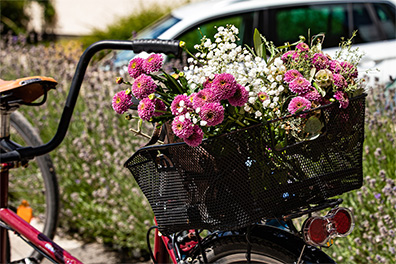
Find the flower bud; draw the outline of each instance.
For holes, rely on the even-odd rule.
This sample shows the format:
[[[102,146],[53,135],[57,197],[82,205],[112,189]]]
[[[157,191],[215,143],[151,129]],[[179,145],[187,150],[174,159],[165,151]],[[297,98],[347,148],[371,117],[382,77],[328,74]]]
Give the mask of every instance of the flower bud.
[[[124,81],[122,77],[117,77],[116,80],[117,85],[118,84],[122,84]]]

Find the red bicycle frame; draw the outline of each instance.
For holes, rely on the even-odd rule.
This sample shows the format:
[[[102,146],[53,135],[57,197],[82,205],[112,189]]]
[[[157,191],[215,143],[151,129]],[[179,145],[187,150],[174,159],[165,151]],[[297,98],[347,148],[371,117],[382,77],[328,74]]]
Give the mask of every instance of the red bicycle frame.
[[[2,221],[13,230],[29,241],[40,251],[54,260],[58,263],[76,264],[83,263],[77,259],[43,234],[33,227],[14,212],[7,208],[8,204],[8,191],[9,169],[13,167],[11,163],[3,163],[1,166],[0,197],[0,220]],[[0,236],[1,240],[0,259],[1,263],[7,263],[7,229],[0,227]]]

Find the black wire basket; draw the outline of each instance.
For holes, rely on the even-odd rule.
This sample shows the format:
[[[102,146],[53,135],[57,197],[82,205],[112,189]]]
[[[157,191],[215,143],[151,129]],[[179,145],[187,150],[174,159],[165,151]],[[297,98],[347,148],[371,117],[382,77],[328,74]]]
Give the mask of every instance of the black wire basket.
[[[362,187],[362,154],[364,134],[365,94],[350,100],[349,106],[345,109],[340,108],[338,103],[334,103],[314,109],[311,113],[319,114],[323,120],[324,126],[319,136],[314,139],[292,143],[281,148],[277,147],[274,134],[276,127],[298,117],[292,116],[253,126],[203,141],[199,147],[191,147],[184,143],[177,143],[140,148],[125,164],[132,174],[151,205],[161,232],[167,234],[189,229],[234,230],[259,222],[264,218],[280,217],[303,207],[321,202],[326,199]]]

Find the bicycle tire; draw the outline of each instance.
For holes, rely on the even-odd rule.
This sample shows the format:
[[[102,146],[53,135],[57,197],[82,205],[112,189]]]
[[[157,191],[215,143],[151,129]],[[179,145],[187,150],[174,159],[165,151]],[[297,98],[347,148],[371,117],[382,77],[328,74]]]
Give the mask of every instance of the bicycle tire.
[[[206,258],[208,263],[225,263],[229,264],[238,263],[247,263],[246,255],[248,243],[244,236],[224,236],[226,237],[221,237],[215,240],[205,247]],[[276,244],[270,241],[252,237],[250,245],[251,247],[250,263],[284,264],[285,263],[296,263],[299,257]],[[199,251],[193,253],[192,259],[194,264],[198,264],[205,263],[203,256],[202,256]]]
[[[28,172],[24,169],[10,171],[9,202],[9,207],[16,210],[22,198],[26,200],[30,203],[36,224],[33,224],[37,229],[51,239],[54,237],[58,222],[59,208],[59,188],[55,170],[50,156],[48,154],[37,157],[29,163]],[[33,127],[23,115],[16,110],[11,116],[10,120],[11,130],[11,136],[12,140],[16,141],[20,144],[28,146],[35,146],[43,144],[41,138]],[[25,244],[21,244],[15,245],[16,241],[20,241],[20,238],[11,239],[12,234],[9,234],[11,243],[11,261],[22,258],[31,257],[41,260],[43,257],[42,255]],[[26,249],[22,249],[21,245],[26,246]],[[26,195],[30,198],[25,199]],[[20,250],[17,254],[16,250]]]

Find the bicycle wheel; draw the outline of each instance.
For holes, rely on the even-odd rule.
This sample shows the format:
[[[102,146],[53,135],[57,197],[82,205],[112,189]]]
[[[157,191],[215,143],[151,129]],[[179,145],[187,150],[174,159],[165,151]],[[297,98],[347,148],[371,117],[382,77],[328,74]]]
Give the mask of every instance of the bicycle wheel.
[[[10,174],[9,179],[10,183],[9,188],[9,207],[16,210],[21,204],[23,200],[27,201],[32,209],[33,217],[30,223],[41,232],[52,239],[54,236],[58,221],[59,205],[59,190],[56,175],[51,159],[49,155],[43,155],[31,161],[26,169],[22,169],[10,170]],[[32,126],[22,114],[16,111],[11,116],[10,125],[11,123],[11,139],[20,144],[26,146],[35,146],[43,144],[38,134]],[[42,255],[35,251],[18,237],[9,232],[11,248],[11,261],[21,259],[27,257],[33,257],[39,260],[43,259]]]
[[[236,263],[247,263],[246,255],[248,244],[244,237],[227,236],[216,239],[205,250],[208,263],[225,263],[229,264]],[[252,246],[251,253],[251,259],[250,263],[259,263],[276,264],[293,263],[297,262],[298,257],[277,245],[266,240],[252,238],[251,245]],[[199,254],[192,256],[193,264],[204,263],[203,256]]]

